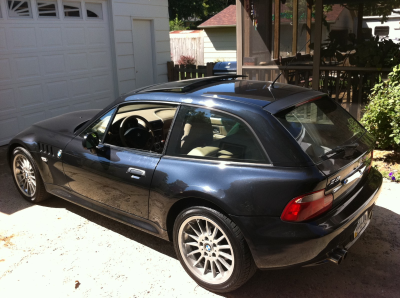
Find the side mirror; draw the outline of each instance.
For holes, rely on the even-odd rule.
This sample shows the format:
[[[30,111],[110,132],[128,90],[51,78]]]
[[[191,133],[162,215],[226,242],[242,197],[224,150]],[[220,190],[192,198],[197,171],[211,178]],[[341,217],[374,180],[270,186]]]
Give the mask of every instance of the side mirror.
[[[92,132],[85,135],[83,140],[82,141],[82,146],[86,149],[95,149],[99,144],[99,137],[97,133],[96,132]]]

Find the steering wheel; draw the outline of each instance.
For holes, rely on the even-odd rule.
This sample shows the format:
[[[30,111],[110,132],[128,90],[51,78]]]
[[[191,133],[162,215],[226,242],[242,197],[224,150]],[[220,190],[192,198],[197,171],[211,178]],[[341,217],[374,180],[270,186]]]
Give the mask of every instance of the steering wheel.
[[[136,115],[131,116],[127,117],[122,121],[119,129],[119,133],[120,139],[124,147],[134,148],[139,149],[149,150],[153,147],[155,139],[152,129],[151,125],[144,117]],[[138,119],[145,123],[146,128],[144,128],[138,124]],[[134,125],[134,127],[131,126]]]

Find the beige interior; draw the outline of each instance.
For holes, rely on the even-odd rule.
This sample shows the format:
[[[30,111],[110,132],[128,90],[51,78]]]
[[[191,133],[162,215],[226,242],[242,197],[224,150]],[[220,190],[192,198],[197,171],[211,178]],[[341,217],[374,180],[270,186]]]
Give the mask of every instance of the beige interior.
[[[187,155],[193,156],[210,157],[215,157],[227,159],[233,157],[232,153],[226,150],[222,150],[221,151],[219,147],[208,146],[204,146],[206,147],[198,147],[191,150]]]

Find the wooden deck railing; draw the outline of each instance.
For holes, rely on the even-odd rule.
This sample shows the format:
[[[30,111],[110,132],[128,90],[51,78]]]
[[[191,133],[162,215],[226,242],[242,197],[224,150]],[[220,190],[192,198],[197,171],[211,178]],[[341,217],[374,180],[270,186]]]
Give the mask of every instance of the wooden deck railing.
[[[347,66],[321,66],[320,71],[319,90],[326,93],[338,102],[352,114],[357,119],[361,119],[364,108],[368,101],[368,97],[374,85],[382,79],[387,78],[388,73],[392,71],[390,68],[379,70],[375,68],[363,68]],[[247,75],[247,79],[254,80],[273,81],[281,71],[283,74],[278,81],[282,83],[286,83],[300,86],[310,88],[312,84],[313,76],[313,68],[310,64],[306,66],[243,66],[243,75]]]
[[[213,75],[213,70],[215,63],[208,63],[204,66],[200,65],[196,66],[197,65],[174,65],[174,62],[171,61],[167,62],[168,77],[168,81],[176,81],[190,79],[206,77]]]

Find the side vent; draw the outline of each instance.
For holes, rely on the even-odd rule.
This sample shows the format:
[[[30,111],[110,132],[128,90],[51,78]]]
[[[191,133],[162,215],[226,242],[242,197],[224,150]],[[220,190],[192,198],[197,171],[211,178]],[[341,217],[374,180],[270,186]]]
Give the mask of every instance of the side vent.
[[[54,152],[57,151],[50,145],[42,143],[39,143],[39,150],[41,153],[49,155],[54,156]]]

